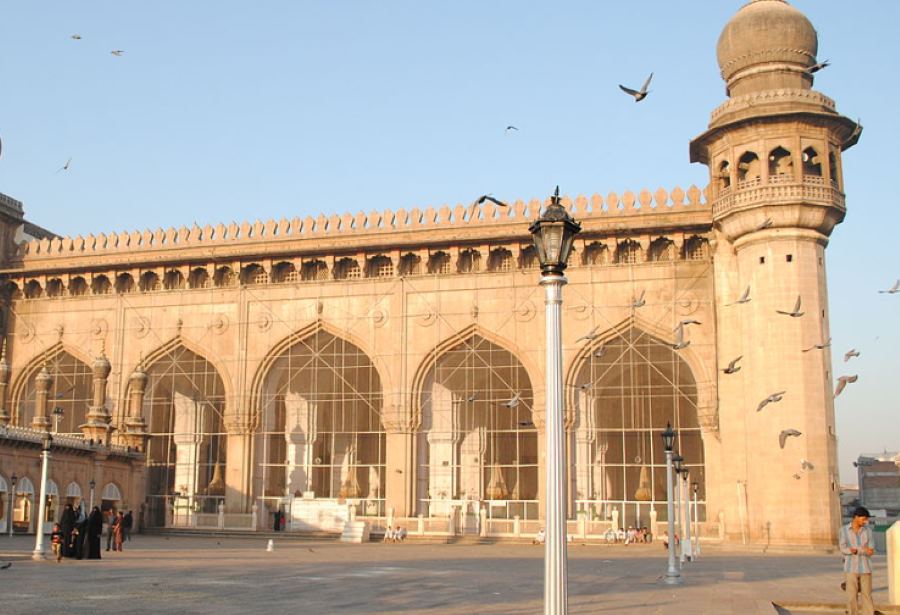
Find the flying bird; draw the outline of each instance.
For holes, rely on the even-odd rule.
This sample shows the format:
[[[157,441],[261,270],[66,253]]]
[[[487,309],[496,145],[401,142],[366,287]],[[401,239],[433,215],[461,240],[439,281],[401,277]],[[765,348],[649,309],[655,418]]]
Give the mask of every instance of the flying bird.
[[[800,312],[801,302],[801,297],[798,295],[794,308],[791,312],[788,312],[780,310],[776,310],[777,313],[785,315],[796,318],[804,315],[804,312]]]
[[[509,400],[500,404],[500,405],[511,409],[517,407],[521,398],[520,393],[515,393],[515,395]]]
[[[575,342],[577,343],[581,341],[590,341],[599,336],[598,331],[600,328],[600,326],[596,326],[598,327],[593,328],[590,332],[576,339]]]
[[[680,350],[685,348],[689,346],[691,342],[684,340],[684,325],[679,325],[675,331],[676,335],[675,344],[671,346],[675,350]]]
[[[484,194],[486,195],[482,195],[472,203],[469,209],[469,218],[471,219],[474,214],[475,208],[480,205],[486,201],[489,201],[499,206],[508,207],[508,205],[500,200],[496,199],[489,194]]]
[[[72,34],[70,38],[74,40],[81,40],[82,38],[82,36],[78,34]]]
[[[803,353],[808,352],[812,350],[823,350],[831,345],[831,337],[827,341],[821,344],[815,344],[808,348],[802,350]]]
[[[722,370],[724,374],[733,374],[740,371],[741,367],[736,364],[742,359],[742,355],[730,361],[727,367]]]
[[[124,50],[120,50],[118,49],[116,50],[112,50],[110,53],[115,56],[118,57],[122,56],[125,53]]]
[[[470,403],[475,401],[477,397],[477,393],[472,393],[474,394],[469,395],[466,400],[469,404]]]
[[[844,362],[848,362],[850,358],[858,357],[860,356],[860,352],[855,349],[851,349],[844,354]]]
[[[534,427],[534,425],[533,421],[521,421],[517,424],[521,427],[526,427],[526,428],[530,427]]]
[[[742,304],[747,303],[751,301],[750,294],[750,286],[748,285],[742,294],[739,299],[728,305]]]
[[[802,479],[801,478],[801,475],[796,473],[791,476],[795,479],[798,480]]]
[[[640,91],[633,90],[620,84],[619,86],[621,90],[635,98],[635,102],[639,102],[646,98],[649,92],[647,89],[653,77],[653,73],[652,72],[643,85]]]
[[[519,131],[519,130],[516,126],[512,125],[508,125],[504,131],[508,133],[511,130]]]
[[[642,290],[639,296],[632,301],[631,306],[633,308],[640,308],[646,304],[644,297],[646,291]]]
[[[760,403],[757,408],[757,412],[761,411],[764,407],[770,403],[780,402],[783,398],[786,391],[780,391],[782,392],[777,392],[770,395],[762,401]]]
[[[699,325],[703,324],[701,322],[694,319],[684,319],[679,323],[678,327],[683,327],[694,324],[695,325]]]
[[[812,470],[814,469],[814,465],[812,463],[805,459],[801,459],[801,468],[804,470]]]
[[[779,440],[780,448],[784,449],[787,438],[792,437],[798,437],[802,435],[802,432],[792,428],[790,429],[782,430],[779,435]]]
[[[606,351],[606,349],[605,345],[601,345],[593,352],[593,356],[598,359],[603,357]]]
[[[858,375],[853,375],[851,376],[842,376],[838,378],[838,382],[834,394],[835,399],[840,395],[847,385],[851,383],[855,383],[858,379]]]
[[[593,383],[589,382],[587,382],[580,385],[573,387],[579,389],[577,390],[582,390],[582,391],[590,389],[592,387]]]
[[[826,60],[817,63],[809,67],[804,71],[808,74],[813,74],[829,66],[830,66],[830,61],[826,59]]]
[[[900,292],[900,279],[898,279],[890,289],[884,290],[877,291],[882,294],[895,294]]]
[[[66,171],[69,170],[72,160],[71,156],[61,168],[57,170],[57,174],[58,173],[62,171]]]
[[[757,226],[755,229],[757,231],[763,230],[769,228],[773,225],[773,221],[771,218],[767,218],[759,224]]]

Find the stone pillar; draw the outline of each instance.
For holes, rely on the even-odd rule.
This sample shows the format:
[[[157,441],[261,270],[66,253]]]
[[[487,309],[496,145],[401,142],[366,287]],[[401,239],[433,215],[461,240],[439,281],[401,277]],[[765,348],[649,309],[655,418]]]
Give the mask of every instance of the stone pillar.
[[[145,451],[149,436],[146,422],[143,416],[143,402],[148,380],[148,376],[140,363],[130,377],[128,401],[128,414],[121,437],[125,445],[133,447],[141,451]]]
[[[900,605],[900,522],[895,522],[889,529],[886,534],[886,545],[888,569],[889,603],[893,605]]]
[[[386,509],[392,509],[398,517],[407,517],[412,515],[415,508],[415,438],[418,425],[409,414],[408,410],[402,403],[403,395],[398,393],[390,396],[388,401],[397,403],[386,403],[382,412],[382,419],[386,434],[385,442],[386,454],[385,476],[382,481]]]
[[[92,364],[93,381],[92,386],[92,403],[89,408],[86,422],[79,427],[85,438],[109,444],[109,435],[111,418],[106,409],[106,393],[107,379],[111,370],[110,362],[105,355],[105,351],[101,349],[101,353]]]
[[[2,352],[0,352],[0,426],[5,426],[9,424],[11,417],[7,407],[7,390],[9,383],[11,370],[6,357],[6,338],[2,343]]]
[[[226,417],[227,443],[225,479],[225,499],[226,513],[246,513],[251,507],[253,496],[251,486],[252,464],[252,432],[249,425],[239,418],[232,418]]]
[[[32,422],[32,429],[43,431],[49,431],[51,423],[48,414],[48,396],[50,387],[52,382],[52,378],[48,370],[45,364],[35,377],[35,401],[34,416]]]
[[[310,478],[311,474],[313,444],[317,434],[317,406],[295,392],[287,392],[284,397],[286,426],[285,430],[286,450],[286,496],[311,490]],[[322,497],[326,494],[316,494]]]

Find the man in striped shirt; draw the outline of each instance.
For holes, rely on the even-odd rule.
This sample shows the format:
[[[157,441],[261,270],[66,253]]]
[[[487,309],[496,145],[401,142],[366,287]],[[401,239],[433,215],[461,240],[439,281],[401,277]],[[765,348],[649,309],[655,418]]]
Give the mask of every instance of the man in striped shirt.
[[[874,615],[874,608],[872,597],[872,573],[870,559],[874,551],[874,541],[872,531],[867,525],[870,515],[867,509],[860,506],[855,509],[851,522],[841,528],[839,544],[841,552],[844,556],[844,570],[846,577],[846,587],[848,606],[848,614],[853,615]],[[860,597],[862,604],[861,612],[857,600],[857,593]]]

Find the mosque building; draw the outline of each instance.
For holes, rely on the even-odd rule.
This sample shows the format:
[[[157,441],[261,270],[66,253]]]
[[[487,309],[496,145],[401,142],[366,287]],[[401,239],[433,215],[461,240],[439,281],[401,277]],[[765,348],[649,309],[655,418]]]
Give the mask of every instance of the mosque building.
[[[3,350],[0,359],[0,529],[36,530],[42,433],[52,433],[48,523],[66,502],[132,509],[145,527],[270,528],[275,510],[285,512],[289,529],[336,531],[349,519],[404,526],[410,534],[512,536],[534,533],[542,524],[544,493],[545,320],[537,257],[528,228],[545,201],[387,211],[67,237],[58,236],[26,222],[20,202],[0,199],[0,230]],[[696,494],[696,523],[703,540],[739,544],[834,545],[840,521],[825,249],[846,208],[841,155],[859,140],[860,126],[837,112],[834,101],[813,89],[818,40],[811,22],[784,0],[752,0],[723,29],[716,49],[727,98],[711,115],[708,128],[690,142],[690,160],[709,167],[709,186],[571,197],[562,201],[582,227],[569,262],[563,307],[563,364],[570,534],[599,539],[614,527],[645,526],[660,535],[666,522],[665,458],[660,433],[670,422]],[[778,438],[788,428],[802,435]]]

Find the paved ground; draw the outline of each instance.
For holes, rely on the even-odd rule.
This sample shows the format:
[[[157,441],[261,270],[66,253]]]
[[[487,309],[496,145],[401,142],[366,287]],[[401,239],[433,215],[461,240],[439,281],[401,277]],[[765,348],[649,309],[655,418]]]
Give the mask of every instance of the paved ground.
[[[539,546],[517,545],[347,544],[276,539],[275,552],[266,552],[266,538],[217,538],[137,536],[123,554],[105,553],[102,561],[31,562],[28,557],[33,537],[0,538],[0,559],[13,560],[13,567],[0,573],[0,612],[9,614],[54,613],[342,613],[539,613],[542,608],[543,551]],[[672,589],[657,582],[665,566],[665,555],[660,545],[574,546],[569,549],[570,612],[575,613],[801,613],[806,611],[775,611],[772,601],[841,603],[839,555],[736,554],[707,549],[698,560],[684,567],[685,586]],[[876,557],[875,602],[886,602],[887,593],[884,556]]]

